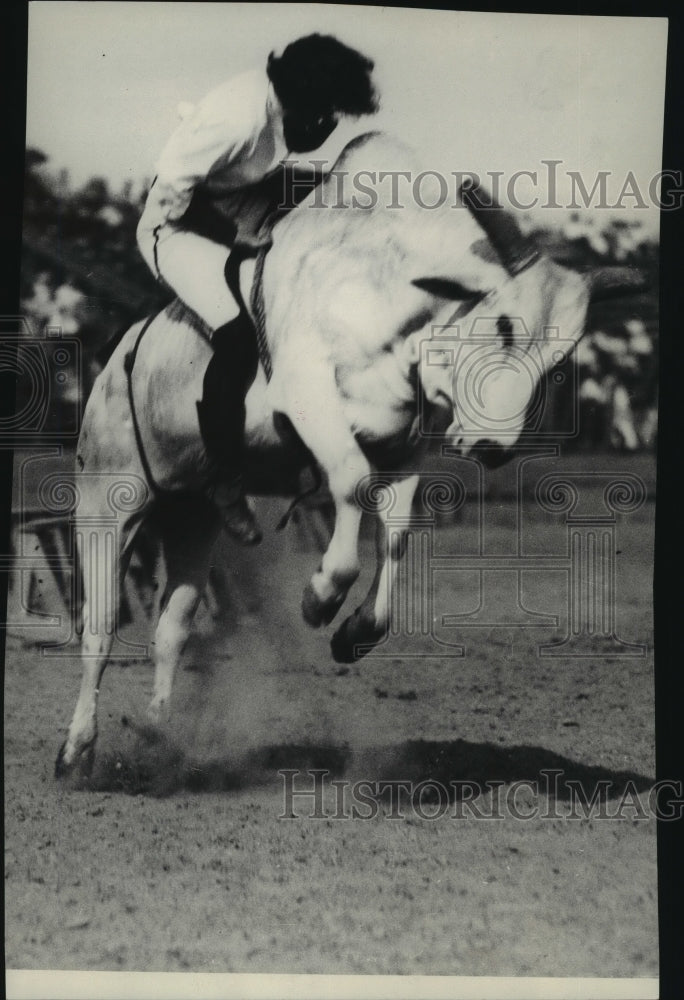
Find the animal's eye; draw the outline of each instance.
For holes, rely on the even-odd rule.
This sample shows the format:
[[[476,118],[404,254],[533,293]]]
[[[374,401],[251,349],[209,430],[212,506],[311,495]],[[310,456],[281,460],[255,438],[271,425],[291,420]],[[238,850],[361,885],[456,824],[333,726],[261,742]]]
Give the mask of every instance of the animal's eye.
[[[504,314],[500,316],[497,321],[497,332],[501,339],[503,348],[507,350],[512,348],[514,343],[513,328],[513,324],[510,318]]]

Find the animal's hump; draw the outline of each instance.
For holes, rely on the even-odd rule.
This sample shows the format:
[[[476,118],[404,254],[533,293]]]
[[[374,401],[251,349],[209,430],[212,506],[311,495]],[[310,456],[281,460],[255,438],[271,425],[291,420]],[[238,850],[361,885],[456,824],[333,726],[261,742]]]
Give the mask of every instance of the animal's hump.
[[[355,137],[345,146],[333,167],[333,171],[348,170],[355,168],[369,170],[383,170],[394,171],[415,166],[418,156],[417,151],[397,136],[381,130],[373,130]]]

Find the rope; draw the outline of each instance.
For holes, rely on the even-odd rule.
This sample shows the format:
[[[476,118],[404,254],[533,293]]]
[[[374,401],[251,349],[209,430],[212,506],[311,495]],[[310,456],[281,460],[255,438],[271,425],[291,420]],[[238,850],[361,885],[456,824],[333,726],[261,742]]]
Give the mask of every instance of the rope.
[[[318,492],[322,484],[322,475],[319,466],[312,458],[308,465],[314,479],[313,485],[296,495],[288,506],[285,512],[279,520],[276,526],[276,531],[282,531],[288,524],[294,511],[302,501]]]
[[[175,491],[163,489],[157,482],[152,472],[144,446],[134,401],[132,378],[135,362],[141,341],[157,314],[147,317],[138,335],[133,348],[125,355],[123,364],[127,380],[128,398],[136,444],[144,474],[151,492],[155,498],[159,500],[165,497],[171,497],[175,499],[181,496],[189,495],[191,491]]]
[[[255,322],[255,329],[257,345],[260,361],[268,383],[272,377],[272,361],[266,333],[266,321],[263,288],[263,272],[266,255],[271,243],[261,247],[257,253],[253,284],[251,292],[251,307]],[[269,232],[275,220],[271,219],[267,224]]]
[[[144,323],[137,337],[133,348],[124,356],[124,369],[126,374],[128,397],[136,443],[144,474],[152,493],[157,494],[161,492],[151,470],[144,447],[136,411],[133,392],[132,377],[133,370],[138,351],[142,338],[153,321],[154,316],[149,316]]]

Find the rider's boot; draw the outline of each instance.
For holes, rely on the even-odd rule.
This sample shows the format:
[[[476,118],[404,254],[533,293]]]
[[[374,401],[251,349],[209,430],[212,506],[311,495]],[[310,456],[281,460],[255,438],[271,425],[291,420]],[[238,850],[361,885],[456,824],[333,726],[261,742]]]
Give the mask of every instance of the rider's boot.
[[[205,446],[216,472],[214,485],[209,490],[210,497],[220,510],[225,528],[230,535],[243,544],[254,545],[261,541],[262,535],[253,513],[247,502],[243,488],[245,409],[245,395],[256,374],[258,358],[253,331],[249,318],[242,312],[237,317],[215,330],[212,339],[213,353],[204,376],[202,400],[197,403],[200,426]]]

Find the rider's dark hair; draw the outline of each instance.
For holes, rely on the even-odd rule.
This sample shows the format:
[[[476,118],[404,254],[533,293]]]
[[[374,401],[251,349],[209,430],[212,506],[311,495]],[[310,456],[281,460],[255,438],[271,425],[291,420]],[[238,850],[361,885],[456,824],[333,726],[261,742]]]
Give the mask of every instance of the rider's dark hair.
[[[374,66],[373,61],[329,35],[312,34],[290,43],[278,58],[272,51],[268,59],[267,72],[280,103],[287,109],[303,113],[337,113],[355,116],[376,112],[378,105],[378,99],[371,77]]]

